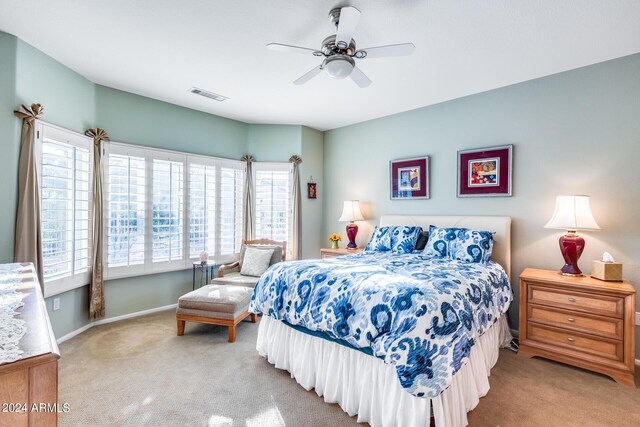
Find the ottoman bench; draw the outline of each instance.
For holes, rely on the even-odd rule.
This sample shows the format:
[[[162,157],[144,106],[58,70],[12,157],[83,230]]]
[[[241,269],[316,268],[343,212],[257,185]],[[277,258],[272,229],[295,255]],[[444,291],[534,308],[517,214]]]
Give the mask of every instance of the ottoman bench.
[[[177,328],[177,336],[183,336],[186,321],[219,325],[228,327],[229,342],[234,343],[237,324],[250,315],[252,323],[256,323],[257,315],[247,312],[252,294],[253,288],[231,285],[207,285],[186,294],[179,298],[176,314]]]

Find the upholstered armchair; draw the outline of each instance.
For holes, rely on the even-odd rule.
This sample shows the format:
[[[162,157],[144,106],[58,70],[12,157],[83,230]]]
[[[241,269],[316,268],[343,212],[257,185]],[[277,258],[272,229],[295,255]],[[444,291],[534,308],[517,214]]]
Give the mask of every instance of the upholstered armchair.
[[[281,242],[265,239],[249,240],[243,241],[240,252],[240,256],[238,260],[232,263],[218,267],[218,277],[212,280],[211,284],[219,284],[238,285],[250,287],[255,287],[261,275],[268,267],[279,262],[286,260],[286,242]],[[263,254],[263,264],[259,266],[255,265],[244,265],[246,261],[254,263],[255,259],[254,255],[260,258],[260,251],[272,251],[273,251],[267,261],[268,254]],[[250,255],[252,259],[248,259],[247,255]]]

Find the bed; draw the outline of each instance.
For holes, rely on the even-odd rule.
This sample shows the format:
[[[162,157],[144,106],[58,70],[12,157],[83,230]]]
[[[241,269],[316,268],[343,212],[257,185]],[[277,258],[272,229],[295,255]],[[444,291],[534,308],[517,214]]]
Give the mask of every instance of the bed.
[[[264,314],[258,330],[257,351],[277,368],[286,369],[307,391],[312,389],[328,403],[338,403],[346,413],[374,426],[429,426],[432,418],[437,427],[467,426],[467,414],[489,390],[488,376],[498,357],[499,348],[508,344],[511,339],[505,313],[513,297],[509,283],[510,265],[510,218],[481,216],[417,216],[389,215],[381,217],[380,226],[402,225],[428,227],[432,224],[441,227],[461,227],[495,232],[491,262],[486,264],[440,259],[428,259],[421,253],[398,254],[365,252],[327,260],[311,260],[283,263],[269,268],[255,288],[250,311]]]

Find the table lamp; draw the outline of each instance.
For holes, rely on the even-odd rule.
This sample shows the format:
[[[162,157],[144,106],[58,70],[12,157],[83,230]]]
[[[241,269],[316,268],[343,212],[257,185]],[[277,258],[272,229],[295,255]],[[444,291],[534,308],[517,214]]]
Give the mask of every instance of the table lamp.
[[[346,227],[346,232],[349,242],[346,247],[348,249],[356,249],[357,247],[355,240],[358,230],[358,226],[353,222],[364,220],[364,218],[360,210],[359,204],[359,200],[349,200],[344,202],[342,214],[338,221],[348,221],[349,223]]]
[[[567,234],[560,237],[559,241],[560,249],[564,259],[565,263],[561,270],[561,274],[568,276],[582,276],[582,273],[577,264],[585,246],[585,242],[583,238],[577,235],[577,230],[599,230],[600,228],[593,217],[590,209],[589,196],[579,195],[562,195],[556,197],[556,204],[553,216],[545,226],[545,228],[559,229],[563,229],[567,230]]]

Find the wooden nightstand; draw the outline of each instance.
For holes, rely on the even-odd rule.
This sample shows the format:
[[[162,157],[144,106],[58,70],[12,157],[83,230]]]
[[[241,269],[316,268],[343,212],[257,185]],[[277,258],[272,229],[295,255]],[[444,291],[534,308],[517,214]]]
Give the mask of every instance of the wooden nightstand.
[[[326,248],[322,248],[320,251],[321,258],[331,258],[349,254],[356,254],[364,250],[361,248],[352,249],[340,248],[336,249]]]
[[[635,290],[629,282],[606,282],[586,276],[580,277],[561,276],[558,272],[528,268],[524,270],[520,277],[519,338],[519,355],[526,357],[539,356],[602,373],[611,377],[619,383],[634,387],[635,327],[634,322],[635,300]]]

